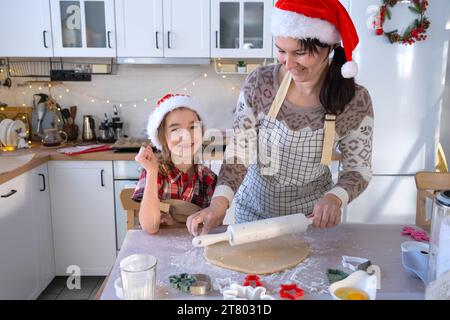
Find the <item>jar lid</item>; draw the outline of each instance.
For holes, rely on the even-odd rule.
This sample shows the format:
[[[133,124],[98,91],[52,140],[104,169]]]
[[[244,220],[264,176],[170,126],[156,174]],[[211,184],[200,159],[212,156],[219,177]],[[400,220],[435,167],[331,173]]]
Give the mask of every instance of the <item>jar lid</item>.
[[[447,191],[442,191],[437,194],[436,199],[440,204],[445,206],[450,207],[450,190],[445,190]]]

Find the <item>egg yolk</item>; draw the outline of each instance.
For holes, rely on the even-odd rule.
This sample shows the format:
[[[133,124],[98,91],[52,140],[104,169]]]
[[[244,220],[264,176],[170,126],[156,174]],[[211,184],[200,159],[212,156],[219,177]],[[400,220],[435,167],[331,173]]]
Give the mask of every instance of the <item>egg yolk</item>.
[[[369,300],[369,295],[365,292],[357,288],[349,287],[344,287],[337,289],[334,293],[337,297],[343,300]]]

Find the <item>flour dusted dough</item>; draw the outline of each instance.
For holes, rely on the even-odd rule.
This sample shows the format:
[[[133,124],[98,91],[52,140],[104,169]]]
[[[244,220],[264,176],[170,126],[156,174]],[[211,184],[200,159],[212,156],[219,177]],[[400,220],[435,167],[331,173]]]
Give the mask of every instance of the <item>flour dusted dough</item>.
[[[204,254],[206,260],[213,264],[217,265],[224,268],[242,272],[249,274],[268,274],[278,272],[297,265],[307,257],[309,253],[309,245],[304,241],[291,236],[283,236],[277,238],[240,245],[232,246],[227,242],[222,242],[206,247]]]

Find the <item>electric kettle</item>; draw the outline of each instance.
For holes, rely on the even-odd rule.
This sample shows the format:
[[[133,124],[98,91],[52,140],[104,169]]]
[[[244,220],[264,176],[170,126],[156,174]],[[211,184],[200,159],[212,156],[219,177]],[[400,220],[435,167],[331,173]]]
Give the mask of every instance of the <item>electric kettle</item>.
[[[83,118],[82,138],[83,141],[92,141],[96,140],[95,129],[95,123],[94,119],[92,115],[84,115]]]

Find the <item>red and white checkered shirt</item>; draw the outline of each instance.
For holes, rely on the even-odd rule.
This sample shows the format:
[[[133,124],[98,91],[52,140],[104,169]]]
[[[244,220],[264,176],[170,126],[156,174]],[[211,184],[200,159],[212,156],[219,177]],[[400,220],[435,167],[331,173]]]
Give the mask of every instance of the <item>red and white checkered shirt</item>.
[[[187,201],[195,204],[203,208],[209,206],[212,198],[217,180],[217,176],[207,167],[200,165],[195,165],[194,167],[195,173],[190,178],[188,173],[184,173],[175,167],[172,168],[163,174],[160,166],[157,179],[159,198],[160,200],[171,199],[177,199]],[[145,168],[142,172],[135,190],[132,197],[133,201],[141,202],[143,197],[144,190],[146,182],[146,172]]]

